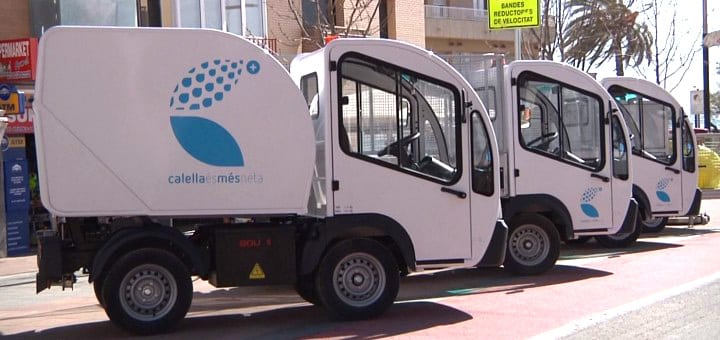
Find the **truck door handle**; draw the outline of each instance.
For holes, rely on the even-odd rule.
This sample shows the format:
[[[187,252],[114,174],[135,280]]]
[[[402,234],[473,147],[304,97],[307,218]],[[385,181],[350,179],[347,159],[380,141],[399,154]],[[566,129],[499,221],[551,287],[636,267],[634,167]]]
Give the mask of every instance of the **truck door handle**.
[[[446,187],[442,187],[441,190],[443,192],[452,194],[458,197],[458,198],[465,199],[467,196],[468,195],[464,192],[456,190]]]
[[[665,170],[667,170],[673,172],[675,174],[680,174],[680,170],[667,166],[666,165]]]
[[[610,182],[610,179],[607,177],[597,174],[591,174],[591,177],[601,179],[604,183]]]

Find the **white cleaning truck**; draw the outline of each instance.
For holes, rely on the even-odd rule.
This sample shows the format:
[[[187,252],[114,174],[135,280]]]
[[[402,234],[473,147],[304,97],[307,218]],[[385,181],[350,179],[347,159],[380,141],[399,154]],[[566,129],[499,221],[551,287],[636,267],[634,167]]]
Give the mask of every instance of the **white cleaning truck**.
[[[698,185],[698,175],[695,150],[696,140],[694,132],[681,106],[670,93],[657,85],[646,80],[629,77],[610,77],[601,81],[618,104],[632,136],[632,153],[635,176],[633,180],[633,196],[639,204],[638,228],[648,232],[659,232],[666,226],[669,217],[678,216],[695,216],[699,214],[702,195]]]
[[[521,274],[539,274],[552,267],[558,258],[560,242],[582,237],[611,235],[634,242],[640,231],[635,229],[637,203],[632,197],[633,169],[627,146],[630,142],[628,131],[614,101],[600,84],[587,74],[569,65],[548,61],[515,61],[505,65],[504,58],[498,55],[459,56],[450,61],[470,82],[488,108],[499,143],[503,218],[508,224],[510,231],[504,267]]]
[[[487,113],[475,91],[459,73],[431,52],[403,43],[381,39],[340,40],[293,62],[293,79],[275,58],[249,41],[234,35],[213,30],[55,27],[44,34],[40,42],[34,106],[42,203],[54,215],[66,219],[56,234],[39,237],[37,292],[55,285],[72,288],[78,269],[88,273],[98,299],[111,321],[128,330],[144,334],[160,332],[176,324],[189,310],[193,292],[192,275],[219,287],[280,284],[293,285],[302,298],[325,307],[332,316],[347,319],[368,318],[384,312],[396,298],[400,276],[428,268],[498,266],[503,263],[508,229],[500,217],[500,179],[497,143]],[[616,216],[609,216],[610,173],[595,171],[587,180],[599,216],[595,224],[614,230]],[[169,224],[184,217],[195,220],[195,228],[179,230]],[[610,155],[601,150],[595,155],[609,164]],[[570,193],[580,203],[580,193]]]

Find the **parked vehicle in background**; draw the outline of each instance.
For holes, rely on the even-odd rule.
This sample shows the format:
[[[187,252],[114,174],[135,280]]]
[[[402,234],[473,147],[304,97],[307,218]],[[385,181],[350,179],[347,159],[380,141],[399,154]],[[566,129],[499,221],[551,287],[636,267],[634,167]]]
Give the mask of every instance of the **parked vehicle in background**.
[[[632,136],[633,169],[636,175],[633,179],[633,196],[639,204],[638,226],[647,232],[660,232],[666,225],[669,217],[678,216],[695,216],[699,214],[702,195],[698,185],[698,173],[696,155],[696,136],[681,106],[670,93],[657,85],[646,80],[628,77],[610,77],[601,81],[618,105]],[[613,245],[613,240],[598,240],[605,244]]]
[[[602,86],[586,73],[565,64],[547,61],[515,61],[505,66],[502,55],[475,56],[471,61],[451,62],[469,81],[488,109],[500,149],[500,162],[503,216],[510,228],[505,267],[518,274],[539,274],[551,268],[557,260],[561,241],[590,236],[614,235],[630,244],[636,240],[639,231],[634,229],[638,205],[632,198],[632,160],[627,152],[630,141],[627,129],[615,103]]]

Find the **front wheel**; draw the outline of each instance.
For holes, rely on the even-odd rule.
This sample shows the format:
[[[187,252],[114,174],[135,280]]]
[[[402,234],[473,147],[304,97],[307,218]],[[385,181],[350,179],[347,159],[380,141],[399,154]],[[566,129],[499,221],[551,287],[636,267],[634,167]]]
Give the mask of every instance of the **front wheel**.
[[[399,268],[395,258],[388,248],[375,240],[367,239],[351,239],[339,242],[330,249],[320,263],[316,278],[317,292],[319,299],[332,317],[344,320],[353,320],[371,318],[384,312],[394,301],[397,295],[399,286]]]
[[[553,267],[559,256],[560,240],[559,234],[553,223],[544,216],[536,214],[530,214],[526,215],[520,215],[513,218],[510,223],[510,229],[504,267],[514,274],[523,275],[534,275],[543,273]]]
[[[103,300],[106,313],[112,322],[129,331],[140,334],[153,334],[165,331],[174,326],[184,317],[189,309],[192,300],[193,286],[188,269],[175,255],[164,250],[149,248],[143,248],[131,252],[118,259],[112,267],[105,278],[102,293]]]
[[[653,233],[657,233],[663,230],[666,226],[668,222],[668,217],[651,217],[640,220],[638,223],[642,226],[642,232]]]

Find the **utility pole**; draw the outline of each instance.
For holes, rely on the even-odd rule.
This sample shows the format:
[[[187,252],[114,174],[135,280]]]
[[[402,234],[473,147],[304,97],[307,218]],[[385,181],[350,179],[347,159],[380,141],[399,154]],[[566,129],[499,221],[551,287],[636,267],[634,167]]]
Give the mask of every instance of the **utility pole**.
[[[710,103],[709,69],[709,48],[704,42],[702,49],[703,55],[703,107],[704,127],[709,130],[714,126],[711,122]],[[702,0],[702,12],[703,24],[702,37],[704,41],[708,33],[707,22],[707,0]]]

